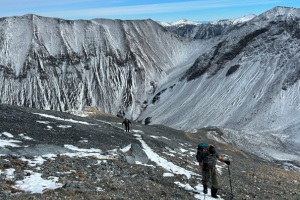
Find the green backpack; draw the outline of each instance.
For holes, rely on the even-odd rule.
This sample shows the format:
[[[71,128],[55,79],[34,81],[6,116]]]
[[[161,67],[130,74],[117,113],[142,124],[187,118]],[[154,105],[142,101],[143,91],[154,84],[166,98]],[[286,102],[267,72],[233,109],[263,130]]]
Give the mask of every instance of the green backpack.
[[[196,158],[199,163],[203,163],[203,169],[208,170],[213,169],[215,167],[217,160],[217,153],[215,151],[211,153],[209,153],[209,149],[211,146],[206,143],[200,143],[198,146],[197,151]]]
[[[205,158],[205,154],[207,153],[209,145],[207,144],[209,143],[202,143],[198,144],[196,156],[196,158],[199,163],[203,162]]]

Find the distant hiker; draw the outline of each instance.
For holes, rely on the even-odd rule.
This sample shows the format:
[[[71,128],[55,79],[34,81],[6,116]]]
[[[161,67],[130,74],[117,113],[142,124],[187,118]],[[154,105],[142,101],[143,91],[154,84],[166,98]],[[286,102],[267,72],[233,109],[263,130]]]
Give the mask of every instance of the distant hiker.
[[[122,123],[122,127],[124,123],[125,127],[125,131],[128,132],[129,132],[130,128],[130,125],[128,125],[132,123],[126,118],[125,119]]]
[[[202,177],[203,191],[206,195],[207,193],[207,189],[209,181],[211,181],[212,185],[211,190],[211,196],[214,198],[218,198],[217,193],[219,186],[219,177],[218,173],[216,169],[216,164],[217,160],[224,162],[228,165],[230,165],[230,161],[229,160],[222,157],[216,152],[214,147],[213,145],[209,145],[206,143],[202,143],[198,145],[197,151],[196,158],[202,170]]]

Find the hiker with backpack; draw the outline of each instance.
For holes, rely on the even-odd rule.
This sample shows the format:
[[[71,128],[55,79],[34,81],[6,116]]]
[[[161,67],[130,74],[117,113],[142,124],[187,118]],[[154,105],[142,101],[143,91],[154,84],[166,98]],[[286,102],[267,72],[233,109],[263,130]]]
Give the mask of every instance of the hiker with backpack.
[[[202,170],[202,177],[203,191],[206,195],[207,193],[208,184],[211,180],[212,185],[211,190],[211,196],[214,198],[218,198],[217,193],[219,186],[219,177],[218,173],[216,169],[216,164],[217,160],[218,160],[227,164],[227,165],[231,165],[229,160],[222,157],[215,151],[215,147],[213,145],[209,145],[206,143],[202,143],[198,145],[197,151],[196,158]]]
[[[130,128],[130,125],[128,124],[131,124],[131,120],[130,122],[126,117],[125,119],[122,123],[122,127],[124,123],[125,127],[125,132],[129,132]]]

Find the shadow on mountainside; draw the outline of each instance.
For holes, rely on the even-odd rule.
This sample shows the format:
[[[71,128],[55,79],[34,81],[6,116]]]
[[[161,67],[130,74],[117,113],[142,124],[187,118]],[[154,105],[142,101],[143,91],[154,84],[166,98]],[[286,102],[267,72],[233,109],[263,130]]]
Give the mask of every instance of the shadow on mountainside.
[[[82,117],[66,113],[5,105],[0,105],[0,184],[0,199],[145,199],[209,199],[210,195],[204,196],[201,189],[201,182],[200,171],[195,156],[197,144],[204,141],[214,144],[220,155],[224,154],[232,160],[230,167],[233,194],[235,199],[299,199],[299,190],[300,174],[284,170],[273,164],[265,162],[247,154],[217,138],[209,136],[209,132],[214,130],[201,129],[195,132],[185,132],[158,125],[148,126],[133,122],[130,133],[124,132],[122,125],[122,119],[104,114],[97,114],[90,112],[88,116]],[[221,163],[217,163],[222,174],[221,179],[222,186],[219,193],[223,199],[230,199],[231,191],[227,165]],[[35,186],[35,180],[40,180]],[[36,176],[40,179],[32,179]]]

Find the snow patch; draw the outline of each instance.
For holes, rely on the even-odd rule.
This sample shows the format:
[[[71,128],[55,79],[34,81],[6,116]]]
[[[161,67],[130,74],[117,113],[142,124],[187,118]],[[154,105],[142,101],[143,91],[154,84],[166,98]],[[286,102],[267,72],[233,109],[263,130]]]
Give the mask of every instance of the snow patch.
[[[16,181],[16,183],[13,187],[17,189],[22,190],[26,192],[33,193],[43,193],[48,190],[53,190],[59,188],[63,186],[64,185],[60,183],[56,183],[58,182],[58,177],[48,177],[48,179],[44,179],[40,176],[42,176],[42,174],[33,172],[34,171],[26,170],[24,171],[27,175],[24,180]]]

